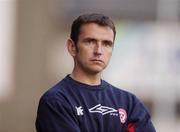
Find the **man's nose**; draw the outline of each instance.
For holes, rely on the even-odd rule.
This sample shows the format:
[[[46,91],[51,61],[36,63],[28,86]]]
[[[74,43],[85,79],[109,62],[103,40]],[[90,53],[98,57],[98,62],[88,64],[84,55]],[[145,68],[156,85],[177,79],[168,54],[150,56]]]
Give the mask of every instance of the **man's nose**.
[[[103,52],[103,48],[101,42],[97,42],[99,43],[96,43],[94,50],[94,53],[97,55],[101,55]]]

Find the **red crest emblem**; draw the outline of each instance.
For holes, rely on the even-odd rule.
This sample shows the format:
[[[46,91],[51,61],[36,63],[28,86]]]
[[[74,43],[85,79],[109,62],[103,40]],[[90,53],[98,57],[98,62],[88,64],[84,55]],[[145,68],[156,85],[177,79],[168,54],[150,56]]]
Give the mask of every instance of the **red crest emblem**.
[[[125,123],[127,118],[127,114],[125,110],[121,108],[118,109],[118,110],[121,123]]]

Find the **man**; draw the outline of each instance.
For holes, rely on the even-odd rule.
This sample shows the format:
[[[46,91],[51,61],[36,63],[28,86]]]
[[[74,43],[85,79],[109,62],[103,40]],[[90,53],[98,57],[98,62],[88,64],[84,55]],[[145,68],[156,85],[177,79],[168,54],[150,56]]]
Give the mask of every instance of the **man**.
[[[112,54],[116,31],[113,23],[111,19],[101,14],[86,14],[81,16],[80,16],[74,21],[72,25],[70,38],[67,41],[67,48],[74,61],[74,68],[71,74],[67,76],[52,88],[49,90],[41,97],[38,110],[36,122],[36,130],[39,132],[156,132],[150,120],[150,116],[144,106],[134,95],[130,93],[115,87],[101,79],[101,74],[108,64]]]

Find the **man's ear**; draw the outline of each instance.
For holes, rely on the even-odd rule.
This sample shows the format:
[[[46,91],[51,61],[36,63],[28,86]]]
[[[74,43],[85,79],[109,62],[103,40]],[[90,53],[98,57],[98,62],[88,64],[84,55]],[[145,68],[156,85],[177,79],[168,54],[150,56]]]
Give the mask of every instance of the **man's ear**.
[[[67,41],[67,47],[68,51],[70,54],[70,55],[74,57],[76,54],[77,53],[75,44],[73,40],[69,38]]]

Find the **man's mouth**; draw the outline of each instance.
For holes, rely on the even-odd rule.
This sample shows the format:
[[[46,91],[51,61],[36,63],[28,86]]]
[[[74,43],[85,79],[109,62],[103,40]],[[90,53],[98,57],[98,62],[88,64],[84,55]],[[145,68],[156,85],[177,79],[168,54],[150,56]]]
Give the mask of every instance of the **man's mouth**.
[[[97,63],[103,63],[105,62],[99,59],[93,59],[90,61]]]

